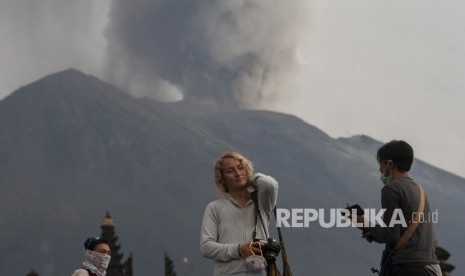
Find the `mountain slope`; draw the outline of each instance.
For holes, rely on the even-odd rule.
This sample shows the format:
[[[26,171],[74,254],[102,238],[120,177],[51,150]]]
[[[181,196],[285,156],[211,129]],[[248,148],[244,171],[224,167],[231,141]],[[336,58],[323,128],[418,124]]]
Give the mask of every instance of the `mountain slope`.
[[[367,137],[354,137],[347,139],[333,139],[318,129],[293,116],[274,112],[225,108],[192,102],[160,103],[145,98],[137,99],[93,77],[71,69],[47,77],[22,88],[0,102],[0,218],[0,275],[21,275],[33,268],[42,275],[64,275],[80,264],[82,252],[82,242],[86,237],[100,232],[99,225],[106,211],[110,211],[116,221],[116,229],[124,253],[133,252],[135,275],[161,275],[163,271],[163,255],[166,250],[180,269],[182,258],[187,257],[193,265],[188,275],[209,275],[212,263],[200,256],[198,240],[201,220],[206,204],[217,197],[213,179],[213,161],[226,150],[237,150],[250,157],[258,171],[273,175],[280,183],[279,208],[341,208],[347,203],[359,202],[364,207],[379,207],[379,174],[374,156],[379,143]],[[310,269],[316,275],[337,275],[342,271],[350,271],[351,275],[369,274],[369,267],[377,265],[381,246],[362,243],[357,229],[323,228],[313,223],[309,229],[283,229],[294,275],[307,275]],[[440,209],[440,222],[437,226],[439,242],[452,253],[451,262],[457,264],[465,262],[459,251],[465,246],[458,235],[465,230],[464,223],[455,221],[455,210],[465,207],[463,201],[465,180],[417,160],[412,173],[424,184],[434,208]]]

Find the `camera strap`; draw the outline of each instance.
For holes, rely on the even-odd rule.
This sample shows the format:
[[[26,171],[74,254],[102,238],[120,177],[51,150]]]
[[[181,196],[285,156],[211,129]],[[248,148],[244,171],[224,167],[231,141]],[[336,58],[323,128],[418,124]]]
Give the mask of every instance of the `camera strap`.
[[[251,197],[254,203],[256,212],[255,213],[255,228],[253,233],[253,237],[254,241],[256,239],[257,231],[258,218],[259,218],[263,229],[265,234],[265,239],[268,239],[269,237],[268,231],[266,229],[263,219],[261,215],[259,206],[258,201],[258,193],[256,190],[251,193]]]
[[[283,265],[283,276],[292,276],[292,271],[289,263],[285,246],[284,241],[280,227],[276,227],[278,232],[279,243],[281,248],[280,252],[282,257]],[[264,227],[263,219],[259,210],[258,198],[258,194],[256,190],[251,193],[251,197],[254,203],[256,208],[255,223],[255,229],[253,233],[253,239],[256,239],[257,222],[257,217],[259,217],[264,231],[265,235],[267,235],[266,239],[268,239],[270,236],[266,230],[265,225]],[[269,266],[269,271],[268,269],[267,275],[281,275],[277,267],[275,262],[273,265]],[[273,210],[275,219],[275,221],[277,217],[276,210],[276,205]]]

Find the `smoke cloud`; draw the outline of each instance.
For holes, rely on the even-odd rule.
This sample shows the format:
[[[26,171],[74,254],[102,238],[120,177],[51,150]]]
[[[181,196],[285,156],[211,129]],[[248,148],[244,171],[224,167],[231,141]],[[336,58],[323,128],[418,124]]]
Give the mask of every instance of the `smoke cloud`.
[[[107,22],[109,0],[84,0],[74,1],[52,0],[0,0],[0,7],[0,99],[22,86],[49,74],[72,67],[98,76],[103,69],[102,65],[105,51],[105,39],[102,34]]]
[[[308,27],[306,22],[307,14],[305,0],[284,1],[276,0],[199,0],[192,1],[178,0],[134,0],[128,1],[112,0],[110,8],[108,25],[105,34],[108,46],[106,60],[105,79],[138,96],[147,96],[163,100],[195,100],[249,107],[283,99],[290,93],[289,85],[299,65],[298,54],[299,37],[303,29]]]

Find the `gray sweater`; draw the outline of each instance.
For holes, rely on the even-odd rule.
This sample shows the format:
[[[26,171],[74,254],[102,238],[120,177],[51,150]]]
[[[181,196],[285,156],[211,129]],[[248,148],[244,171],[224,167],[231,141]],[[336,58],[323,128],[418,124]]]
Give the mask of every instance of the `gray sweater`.
[[[417,184],[409,177],[394,180],[391,184],[383,186],[381,199],[383,208],[387,209],[383,217],[384,222],[388,226],[395,208],[400,208],[406,221],[407,225],[412,221],[412,212],[417,212],[420,200],[420,193]],[[420,224],[405,246],[393,256],[393,264],[423,265],[432,264],[438,264],[435,254],[435,236],[433,228],[433,223],[429,222],[420,223]],[[384,228],[379,226],[367,229],[374,236],[374,241],[381,243],[385,243],[393,248],[406,229],[399,224],[393,227],[386,227]],[[432,210],[427,196],[425,194],[425,206],[424,208],[425,220],[429,218]]]
[[[245,208],[240,207],[230,194],[226,193],[220,198],[208,204],[205,211],[201,230],[200,245],[200,249],[202,256],[215,260],[215,265],[213,275],[267,275],[265,270],[257,272],[248,271],[245,266],[245,259],[239,256],[238,248],[238,244],[242,244],[252,240],[253,232],[255,228],[255,207],[251,199]],[[277,181],[271,177],[258,173],[253,176],[256,181],[256,186],[261,214],[267,231],[272,213],[277,201],[278,185]],[[257,238],[265,240],[269,234],[264,232],[259,217],[257,220]]]

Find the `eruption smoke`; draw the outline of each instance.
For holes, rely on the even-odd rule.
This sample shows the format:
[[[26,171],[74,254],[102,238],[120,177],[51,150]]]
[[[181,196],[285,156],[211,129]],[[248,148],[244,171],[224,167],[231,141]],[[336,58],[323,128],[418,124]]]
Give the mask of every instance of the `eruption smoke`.
[[[138,96],[148,96],[163,100],[178,100],[182,98],[189,100],[204,101],[250,107],[281,99],[289,92],[286,88],[298,67],[298,48],[300,31],[307,27],[305,1],[301,0],[290,1],[270,0],[133,0],[129,1],[113,0],[110,7],[109,22],[105,33],[108,47],[105,79]]]

